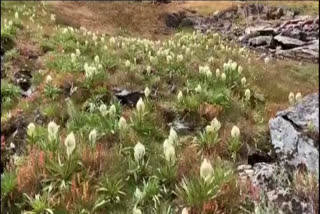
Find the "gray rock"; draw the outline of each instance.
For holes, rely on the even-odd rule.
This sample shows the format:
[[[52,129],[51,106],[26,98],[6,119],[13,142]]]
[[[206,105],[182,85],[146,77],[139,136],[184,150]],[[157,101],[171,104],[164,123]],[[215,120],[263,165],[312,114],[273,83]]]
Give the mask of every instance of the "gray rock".
[[[291,30],[286,30],[281,33],[281,34],[279,35],[284,36],[300,40],[305,41],[307,37],[307,34],[301,30],[300,30],[296,28],[295,28]]]
[[[301,164],[305,165],[308,170],[319,175],[319,146],[318,148],[319,141],[309,136],[308,124],[312,123],[315,127],[313,131],[312,131],[314,135],[319,135],[319,103],[318,98],[320,94],[316,93],[305,97],[299,104],[298,104],[284,111],[277,113],[276,117],[269,120],[269,125],[272,143],[277,154],[282,161],[286,161],[288,164],[296,167]]]
[[[280,166],[275,164],[257,163],[253,167],[248,165],[242,165],[237,168],[241,183],[242,182],[247,183],[248,179],[252,185],[250,186],[255,188],[257,192],[261,193],[265,196],[264,199],[270,205],[276,208],[279,213],[294,214],[307,214],[314,213],[312,202],[299,197],[299,195],[292,188],[289,181],[289,176],[287,168],[284,166]]]
[[[308,45],[291,49],[285,50],[277,50],[276,54],[280,56],[297,59],[306,59],[314,61],[319,59],[319,42],[320,41],[317,40],[313,41]]]
[[[273,47],[274,45],[272,36],[257,36],[259,37],[255,37],[248,40],[248,44],[251,46],[255,47],[262,46]]]
[[[305,45],[305,43],[303,41],[296,39],[285,36],[278,35],[274,37],[275,41],[276,41],[281,44],[281,46],[285,49],[287,49],[299,47]]]
[[[185,17],[187,18],[183,18],[180,24],[180,27],[191,27],[195,25],[195,20],[190,17]]]

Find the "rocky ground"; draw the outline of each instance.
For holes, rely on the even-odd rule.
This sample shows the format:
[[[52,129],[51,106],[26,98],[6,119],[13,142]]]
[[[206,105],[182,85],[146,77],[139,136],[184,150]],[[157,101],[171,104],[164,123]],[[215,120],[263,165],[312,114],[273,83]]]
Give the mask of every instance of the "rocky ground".
[[[127,140],[130,150],[138,139],[146,143],[153,164],[146,178],[150,179],[157,167],[162,167],[158,156],[162,151],[162,142],[165,138],[169,128],[176,130],[182,143],[177,149],[179,176],[173,184],[180,184],[180,178],[186,174],[198,174],[198,169],[195,163],[204,157],[209,157],[215,161],[221,157],[234,165],[236,177],[249,193],[250,201],[254,201],[254,206],[242,211],[246,213],[277,213],[300,214],[317,213],[319,209],[319,197],[314,190],[318,188],[318,182],[311,176],[306,178],[305,174],[319,176],[319,93],[306,94],[319,89],[313,85],[295,89],[297,82],[299,86],[310,83],[308,74],[299,79],[289,73],[291,82],[283,87],[281,78],[273,83],[281,89],[287,87],[281,95],[285,94],[283,105],[276,108],[277,113],[266,115],[268,98],[275,99],[271,93],[265,96],[253,84],[255,75],[262,76],[262,71],[266,74],[270,57],[278,58],[276,66],[288,59],[299,60],[303,63],[318,62],[319,18],[310,16],[300,16],[298,12],[290,9],[267,6],[260,4],[241,4],[240,6],[217,12],[209,16],[202,16],[192,9],[167,14],[165,20],[168,29],[186,28],[190,27],[205,33],[181,35],[175,40],[153,42],[120,36],[116,37],[117,43],[111,41],[115,37],[97,33],[99,39],[93,39],[90,31],[82,31],[76,28],[56,27],[57,20],[53,21],[46,17],[47,29],[43,31],[40,25],[31,27],[33,31],[23,25],[19,27],[19,34],[15,35],[13,40],[1,41],[1,81],[17,87],[0,89],[3,97],[13,97],[8,108],[7,103],[1,105],[6,109],[1,118],[1,151],[3,155],[1,161],[1,171],[18,171],[20,189],[9,196],[3,197],[6,201],[22,199],[14,195],[23,192],[25,187],[34,183],[36,188],[42,187],[40,175],[35,173],[34,178],[24,179],[23,170],[34,172],[34,168],[27,168],[28,164],[18,165],[16,162],[32,159],[40,154],[42,149],[35,156],[30,148],[27,130],[28,124],[34,123],[39,127],[41,142],[47,142],[45,132],[49,121],[56,120],[61,126],[63,139],[73,123],[80,123],[75,129],[79,142],[81,161],[85,162],[83,153],[87,148],[87,131],[102,125],[96,121],[87,121],[87,124],[82,123],[86,114],[95,118],[100,115],[98,110],[91,112],[89,102],[116,103],[123,110],[116,116],[132,119],[138,99],[146,99],[145,85],[149,85],[151,91],[147,103],[151,117],[147,117],[142,126],[137,128],[133,125]],[[223,101],[197,100],[196,87],[198,83],[214,92],[220,80],[213,71],[214,85],[201,76],[199,65],[209,65],[210,69],[220,68],[224,72],[224,65],[230,58],[236,60],[247,76],[244,85],[238,76],[237,85],[229,86],[232,95],[220,95],[212,98],[219,100],[220,96],[227,96],[228,108]],[[222,122],[221,139],[214,149],[210,147],[199,151],[194,140],[212,119],[218,117]],[[96,54],[100,56],[105,70],[111,77],[99,79],[89,87],[85,84],[83,65],[84,60],[94,63]],[[120,159],[128,161],[128,153],[123,156],[116,150],[119,142],[123,140],[120,132],[104,127],[108,132],[102,134],[97,144],[97,150],[111,151]],[[237,123],[240,127],[243,144],[239,152],[239,158],[234,164],[226,146],[232,125]],[[171,61],[166,58],[162,58],[161,51],[169,47],[174,53],[168,54],[183,53],[183,69],[179,61],[167,70]],[[79,63],[82,67],[75,69],[59,57],[66,59],[79,47],[83,55]],[[93,183],[92,188],[98,183],[96,176],[82,178],[78,173],[78,181],[72,177],[72,186],[84,185],[84,194],[88,182]],[[287,100],[287,90],[303,90],[304,99],[297,99],[288,109]],[[87,167],[88,172],[100,174],[101,162],[108,163],[109,159],[104,159],[94,152],[92,163],[100,165],[94,169]],[[151,50],[154,57],[159,57],[159,62],[155,63],[143,49],[142,42],[150,42],[155,48]],[[182,41],[188,37],[203,38],[198,41],[191,41],[193,53],[189,56],[182,45],[188,42]],[[77,113],[82,116],[73,120],[70,112],[69,97],[77,104]],[[122,162],[117,159],[111,165],[127,179],[127,171],[122,169]],[[52,74],[55,87],[52,94],[46,92],[47,78]],[[180,89],[186,94],[186,105],[177,105],[177,95]],[[127,184],[128,195],[133,198],[135,186],[143,188],[143,183]],[[176,209],[167,213],[180,213],[186,202],[175,202]],[[228,185],[222,192],[226,191],[232,197],[240,197],[241,193],[233,193]],[[245,103],[244,87],[251,89],[252,95]],[[37,18],[41,19],[43,10],[51,9],[39,6]],[[57,178],[42,168],[41,175]],[[130,61],[136,72],[131,71],[124,63]],[[132,210],[131,198],[121,205],[127,206]],[[206,204],[212,210],[218,210],[218,204]],[[222,198],[219,204],[225,211],[227,206]],[[105,43],[112,54],[105,56]],[[67,202],[62,200],[62,204],[75,204],[72,198]],[[34,35],[40,41],[32,41],[29,36]],[[238,209],[242,203],[237,201],[237,207],[228,210]],[[242,45],[245,49],[237,47],[233,42]],[[150,210],[149,204],[140,206]],[[221,39],[215,36],[217,32],[222,35]],[[31,209],[29,205],[24,204],[24,209]],[[64,34],[68,35],[62,40],[59,36]],[[182,73],[172,73],[170,69],[176,70]],[[56,60],[55,67],[48,68]],[[250,54],[247,49],[257,51]],[[92,195],[94,204],[98,201]],[[294,65],[287,70],[296,69]],[[199,48],[199,41],[204,42]],[[10,94],[17,90],[15,96]],[[64,155],[63,149],[58,152]],[[194,210],[188,213],[197,214]],[[245,61],[250,58],[252,63]],[[55,93],[57,97],[50,96]]]
[[[217,12],[211,16],[207,17],[199,16],[193,11],[183,11],[179,13],[169,14],[166,19],[167,26],[172,27],[192,27],[203,32],[207,31],[220,32],[231,40],[237,41],[248,48],[252,48],[263,53],[279,58],[285,57],[300,60],[318,61],[319,57],[319,17],[301,16],[298,12],[288,9],[266,6],[262,4],[255,3],[242,5],[222,12]]]

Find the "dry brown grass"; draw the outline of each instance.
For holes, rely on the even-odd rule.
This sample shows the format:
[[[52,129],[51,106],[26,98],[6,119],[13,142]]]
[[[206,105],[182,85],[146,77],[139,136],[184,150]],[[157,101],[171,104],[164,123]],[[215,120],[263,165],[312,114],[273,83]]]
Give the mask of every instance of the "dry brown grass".
[[[44,152],[36,149],[31,149],[27,156],[25,160],[25,164],[22,165],[18,168],[17,173],[17,190],[22,193],[26,193],[29,195],[34,195],[37,191],[39,187],[41,176],[43,175],[44,171],[45,164],[44,159]]]

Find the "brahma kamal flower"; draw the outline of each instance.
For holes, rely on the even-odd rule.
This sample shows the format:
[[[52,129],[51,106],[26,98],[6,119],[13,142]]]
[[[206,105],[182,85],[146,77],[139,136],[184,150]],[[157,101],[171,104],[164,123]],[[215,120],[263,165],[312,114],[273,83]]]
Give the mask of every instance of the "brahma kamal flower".
[[[33,137],[35,132],[35,128],[36,128],[34,124],[35,123],[29,123],[29,125],[27,127],[27,135],[31,137]]]
[[[120,117],[118,125],[121,132],[122,131],[123,131],[127,129],[127,122],[125,118],[124,117]]]
[[[168,145],[164,147],[164,151],[165,159],[169,162],[173,161],[174,163],[175,159],[175,149],[173,145],[172,144],[168,144]]]
[[[298,92],[295,97],[296,102],[301,102],[302,98],[302,94],[299,92]]]
[[[145,149],[144,145],[139,142],[135,145],[134,150],[134,156],[136,161],[138,162],[144,157],[145,153]]]
[[[107,106],[105,104],[101,104],[99,108],[99,110],[102,116],[106,116],[108,113]]]
[[[67,137],[65,140],[65,144],[67,152],[68,158],[71,155],[74,150],[76,146],[76,142],[75,137],[72,131]]]
[[[204,159],[201,165],[200,170],[200,176],[205,180],[209,179],[213,174],[213,168],[210,162],[206,159]]]
[[[89,141],[93,144],[97,143],[96,142],[97,134],[97,132],[94,128],[89,134]]]
[[[245,77],[244,76],[241,80],[241,84],[244,86],[245,85],[247,81]]]
[[[251,92],[250,89],[246,89],[245,92],[245,97],[246,101],[249,101],[251,96]]]
[[[211,126],[213,126],[215,132],[219,131],[221,127],[221,123],[219,122],[217,118],[214,118],[211,122],[211,124],[210,122]]]
[[[240,135],[240,130],[237,126],[233,126],[231,132],[232,139],[233,138],[238,138]]]
[[[48,125],[48,137],[49,141],[52,141],[57,139],[58,129],[59,131],[59,126],[53,121],[51,121]]]
[[[226,75],[227,74],[223,73],[221,75],[221,80],[224,81],[226,80]]]
[[[140,98],[137,103],[136,106],[137,111],[140,112],[144,112],[145,110],[145,105],[142,99],[143,98]]]
[[[293,92],[290,92],[288,97],[290,105],[293,105],[295,102],[295,96]]]
[[[147,86],[144,91],[145,98],[146,96],[148,98],[150,94],[150,90]]]

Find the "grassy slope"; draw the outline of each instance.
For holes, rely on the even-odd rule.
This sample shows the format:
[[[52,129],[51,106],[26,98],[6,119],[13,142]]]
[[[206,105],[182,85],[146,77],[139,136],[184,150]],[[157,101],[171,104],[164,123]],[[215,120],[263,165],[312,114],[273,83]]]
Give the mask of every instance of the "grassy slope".
[[[104,3],[62,2],[44,7],[40,4],[35,8],[36,22],[30,22],[27,15],[21,18],[24,28],[19,30],[15,39],[17,50],[25,43],[51,50],[40,58],[44,72],[33,71],[33,78],[37,91],[32,98],[22,99],[13,107],[2,111],[2,126],[10,122],[3,117],[9,110],[14,118],[22,114],[28,115],[36,109],[46,116],[46,123],[53,120],[61,126],[60,136],[62,143],[69,132],[74,131],[77,141],[77,148],[72,158],[82,162],[83,166],[73,170],[71,176],[53,170],[58,158],[54,155],[59,154],[65,163],[75,164],[67,160],[63,143],[57,150],[47,149],[46,125],[37,125],[37,140],[30,140],[35,144],[29,147],[21,165],[13,165],[7,170],[17,175],[17,183],[11,196],[2,196],[3,201],[23,202],[24,209],[31,209],[26,200],[21,197],[23,192],[32,195],[39,192],[42,197],[41,202],[49,207],[62,207],[73,213],[92,209],[100,196],[94,191],[103,185],[116,191],[114,180],[106,181],[104,177],[121,180],[124,185],[122,189],[126,194],[120,203],[109,203],[100,211],[112,210],[127,213],[131,211],[135,202],[133,195],[136,186],[143,190],[142,178],[137,181],[127,172],[129,159],[133,156],[132,148],[139,140],[147,147],[146,156],[150,159],[149,168],[137,174],[152,183],[152,177],[167,162],[161,158],[163,140],[170,134],[166,119],[172,113],[178,117],[184,117],[197,127],[202,128],[210,122],[200,116],[198,110],[200,104],[204,102],[221,105],[225,110],[218,118],[222,124],[220,134],[221,142],[214,146],[195,148],[191,136],[180,138],[181,145],[176,148],[177,160],[177,175],[165,186],[171,190],[176,190],[174,186],[180,183],[182,176],[191,177],[198,174],[200,164],[204,156],[213,161],[215,167],[231,165],[232,170],[237,164],[233,164],[227,146],[231,128],[235,124],[240,127],[242,143],[255,144],[262,144],[266,142],[264,138],[268,120],[276,111],[287,107],[287,96],[290,91],[300,92],[304,95],[318,90],[318,65],[306,63],[301,64],[286,60],[276,61],[266,65],[252,53],[238,54],[239,47],[228,44],[235,53],[221,49],[219,39],[212,36],[202,36],[197,34],[191,43],[200,47],[193,46],[193,55],[184,54],[183,63],[177,63],[175,59],[168,65],[165,57],[159,57],[159,62],[152,64],[140,44],[136,51],[118,47],[110,42],[109,35],[95,46],[91,36],[84,36],[80,33],[70,33],[62,34],[63,28],[54,29],[55,23],[50,20],[50,12],[44,14],[42,10],[57,11],[56,23],[70,25],[76,27],[85,26],[90,30],[112,34],[133,35],[151,38],[158,38],[153,34],[159,27],[164,29],[163,20],[158,18],[165,11],[179,10],[183,7],[194,8],[202,13],[209,13],[229,7],[232,2],[219,2],[219,6],[206,2],[193,3],[189,2],[184,4],[176,2],[168,5],[159,5],[126,3],[126,10],[120,10],[124,3]],[[230,95],[220,95],[218,91],[231,89],[215,77],[209,81],[198,73],[198,66],[208,64],[213,74],[218,67],[222,71],[222,65],[230,59],[234,60],[244,68],[244,73],[251,91],[258,91],[264,94],[267,102],[245,107],[243,102],[244,88],[240,87],[232,90]],[[146,87],[158,92],[156,96],[146,101],[147,114],[142,123],[138,123],[134,109],[120,106],[111,97],[111,87],[120,87],[142,90]],[[101,118],[98,108],[94,113],[88,113],[83,107],[87,101],[100,105],[102,101],[109,107],[112,102],[117,105],[117,114],[125,117],[132,127],[125,136],[115,127],[117,118]],[[239,193],[233,182],[228,182],[229,187],[216,200],[205,204],[209,206],[217,206],[228,213],[235,212],[241,203]],[[59,87],[71,82],[79,89],[70,97],[76,107],[66,104],[65,95],[58,93],[55,99],[49,97],[48,89],[45,89],[45,79],[49,73],[53,78],[52,85]],[[103,75],[92,82],[85,81],[83,68],[84,62],[93,63],[95,55],[99,55],[104,69]],[[184,197],[177,199],[173,194],[162,193],[161,206],[157,212],[163,212],[171,205],[178,207],[190,206]],[[180,47],[173,48],[166,42],[169,37],[176,45],[183,35],[169,35],[163,38],[164,43],[150,45],[149,50],[158,51],[160,46],[171,47],[175,55],[185,51]],[[97,145],[93,151],[88,142],[88,134],[95,127],[102,135],[98,137]],[[212,97],[204,97],[197,95],[194,90],[199,82],[211,93]],[[151,198],[147,198],[137,206],[149,213],[154,206]],[[69,55],[80,48],[82,59],[77,61],[75,66],[70,63]],[[126,68],[125,61],[129,59],[132,64],[135,58],[142,58],[142,63],[135,66],[133,72]],[[12,20],[15,9],[3,8],[2,16]],[[50,183],[53,187],[50,200],[45,198],[43,190]],[[187,95],[182,104],[178,104],[176,95],[180,89]],[[59,190],[59,185],[62,180],[66,180],[68,189]],[[118,38],[132,48],[137,41],[129,41]],[[177,88],[173,95],[168,90],[173,82]],[[146,76],[145,70],[149,64],[154,72]],[[8,76],[12,71],[13,61],[8,61]],[[215,98],[215,94],[230,99],[226,104],[224,99]],[[218,154],[228,164],[217,161]],[[120,152],[119,144],[128,149]],[[215,57],[212,63],[207,62],[210,56]],[[35,3],[27,3],[27,11]],[[43,30],[38,30],[38,24],[43,25]],[[33,116],[26,116],[33,123]],[[43,156],[48,158],[41,165]],[[197,197],[190,200],[197,203]],[[89,40],[89,45],[85,45],[85,40]],[[196,131],[190,136],[199,135]],[[109,47],[104,50],[104,43]],[[251,57],[251,64],[246,60]],[[190,38],[194,37],[190,34],[186,34]],[[216,45],[218,50],[212,51]],[[109,132],[113,129],[115,133]],[[230,202],[231,197],[234,203]]]

